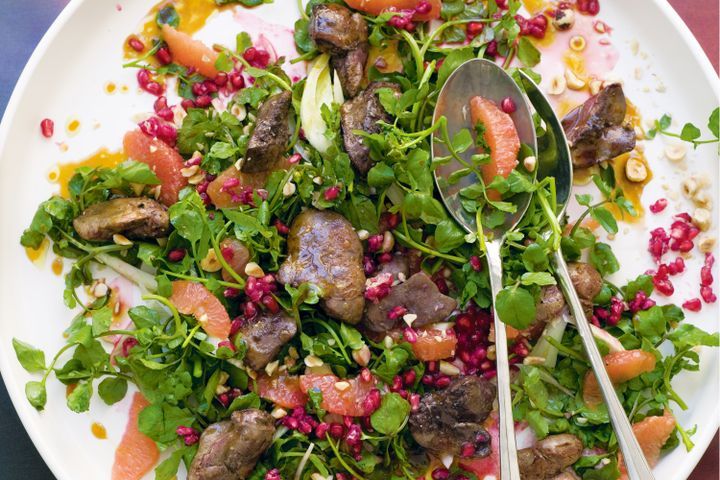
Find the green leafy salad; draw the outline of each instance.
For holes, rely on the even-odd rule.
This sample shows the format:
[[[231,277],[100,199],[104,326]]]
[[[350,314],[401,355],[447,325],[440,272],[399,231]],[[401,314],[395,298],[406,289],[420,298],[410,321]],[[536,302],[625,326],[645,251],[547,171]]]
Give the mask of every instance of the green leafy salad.
[[[63,334],[65,345],[51,357],[31,345],[32,338],[12,341],[18,360],[35,377],[26,384],[27,400],[40,412],[47,404],[46,384],[52,377],[68,386],[67,407],[77,413],[87,412],[95,394],[109,405],[124,401],[142,406],[121,442],[132,442],[132,430],[151,439],[158,450],[149,463],[130,462],[118,451],[113,479],[138,479],[154,469],[155,479],[170,480],[186,469],[189,480],[231,479],[479,479],[499,474],[492,298],[480,233],[467,233],[452,219],[437,193],[433,170],[472,151],[471,160],[447,182],[473,181],[458,193],[463,209],[488,228],[501,225],[518,195],[530,196],[530,207],[502,247],[504,287],[496,298],[496,313],[507,326],[512,377],[512,406],[522,456],[546,462],[519,466],[524,479],[616,479],[625,474],[618,444],[578,332],[567,323],[567,310],[549,259],[561,247],[619,397],[651,464],[666,450],[691,447],[695,426],[678,424],[671,411],[688,407],[671,383],[676,374],[699,370],[699,348],[720,346],[720,337],[684,321],[684,311],[698,311],[702,302],[660,305],[652,299],[672,296],[670,276],[684,272],[683,253],[692,251],[698,230],[687,214],[676,216],[671,228],[653,230],[648,250],[658,267],[621,285],[609,280],[621,265],[599,233],[618,234],[618,221],[638,215],[609,161],[601,161],[591,181],[598,191],[576,195],[582,214],[558,221],[555,178],[535,179],[534,151],[518,142],[514,169],[487,179],[501,147],[493,124],[478,123],[452,133],[445,118],[432,119],[440,88],[461,64],[476,57],[496,60],[519,82],[519,69],[539,82],[532,68],[541,60],[535,41],[551,29],[566,29],[563,16],[595,14],[570,1],[528,19],[519,14],[519,0],[369,1],[312,0],[300,9],[293,36],[299,57],[289,61],[243,31],[234,45],[203,45],[183,32],[183,18],[171,4],[157,11],[158,37],[134,44],[139,55],[125,66],[136,69],[139,88],[156,97],[153,114],[124,136],[125,161],[113,167],[80,166],[69,181],[67,198],[55,196],[41,203],[19,242],[37,250],[48,238],[56,255],[69,259],[62,299],[76,314]],[[712,304],[712,253],[705,254],[702,301]],[[552,142],[541,121],[536,118],[539,163]],[[125,311],[119,300],[128,289],[141,292],[142,302]],[[682,138],[699,145],[705,142],[696,127],[683,129]],[[286,70],[307,61],[307,76],[293,79]],[[443,144],[450,156],[431,158],[431,140]],[[490,106],[494,114],[509,119],[514,105]],[[660,120],[652,134],[669,134],[670,118]],[[218,5],[240,3],[240,8],[268,2],[215,0]]]

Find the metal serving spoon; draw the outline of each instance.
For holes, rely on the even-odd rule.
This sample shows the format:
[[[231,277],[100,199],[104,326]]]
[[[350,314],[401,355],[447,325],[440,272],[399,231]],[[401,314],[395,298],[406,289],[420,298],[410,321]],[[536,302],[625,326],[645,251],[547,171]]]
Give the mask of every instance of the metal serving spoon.
[[[449,136],[470,127],[469,104],[471,98],[479,95],[498,104],[508,97],[516,104],[516,111],[511,114],[521,142],[537,153],[537,142],[530,109],[525,96],[513,80],[495,63],[482,59],[474,59],[463,64],[448,78],[439,95],[434,114],[434,122],[438,121],[442,116],[446,117]],[[446,181],[452,173],[464,167],[462,163],[453,158],[448,162],[435,169],[435,179],[441,195],[452,216],[469,232],[481,235],[481,243],[487,258],[493,301],[502,287],[502,266],[500,250],[506,234],[514,228],[527,210],[531,198],[530,194],[521,194],[511,198],[517,211],[506,215],[503,224],[495,228],[477,224],[476,215],[466,211],[460,202],[459,193],[464,187],[477,183],[475,175],[469,175],[453,185]],[[505,480],[520,480],[517,457],[511,401],[510,378],[505,324],[494,314],[494,322],[499,413],[499,431],[501,478]],[[435,159],[448,156],[450,152],[444,142],[438,141],[434,135],[432,141],[432,154]],[[470,165],[473,152],[472,148],[459,155]]]
[[[629,421],[613,387],[594,339],[591,328],[577,294],[572,284],[566,263],[560,248],[554,252],[554,259],[561,288],[569,302],[572,313],[593,370],[600,386],[618,442],[631,480],[653,480],[654,476],[634,435]],[[572,160],[567,140],[560,121],[544,95],[537,86],[527,75],[520,71],[523,86],[536,112],[545,123],[548,133],[549,146],[544,151],[545,155],[539,156],[538,173],[539,179],[551,176],[555,178],[556,186],[556,201],[558,208],[557,217],[562,221],[571,192],[573,176]]]

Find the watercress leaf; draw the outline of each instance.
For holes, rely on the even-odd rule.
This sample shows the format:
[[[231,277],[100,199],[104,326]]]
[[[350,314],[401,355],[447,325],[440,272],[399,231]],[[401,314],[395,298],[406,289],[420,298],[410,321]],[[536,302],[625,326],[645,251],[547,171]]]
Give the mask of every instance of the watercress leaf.
[[[594,245],[590,251],[589,259],[591,264],[600,272],[603,277],[616,272],[619,270],[619,264],[610,246],[605,243],[599,242]]]
[[[615,234],[618,232],[618,228],[617,223],[614,217],[610,211],[603,207],[595,207],[590,210],[590,214],[592,218],[596,220],[608,233]]]
[[[659,306],[654,306],[647,310],[639,311],[633,318],[633,324],[636,331],[640,336],[646,338],[655,344],[666,333],[667,327],[667,322],[662,310]]]
[[[439,70],[438,75],[437,87],[440,88],[445,82],[451,73],[463,63],[471,59],[475,56],[472,48],[468,47],[449,50],[451,51],[445,58]]]
[[[474,142],[470,132],[468,129],[462,129],[456,133],[451,140],[451,144],[454,150],[458,153],[462,153],[472,146]]]
[[[47,401],[47,395],[45,385],[43,382],[37,381],[28,381],[25,386],[25,393],[28,400],[31,405],[35,408],[40,411],[44,409]]]
[[[90,403],[90,399],[92,395],[92,385],[90,381],[84,381],[77,384],[77,385],[67,397],[67,405],[70,410],[76,413],[81,413],[89,410]]]
[[[683,350],[687,348],[701,345],[715,347],[720,346],[720,333],[715,333],[711,334],[689,323],[682,323],[669,334],[667,338],[671,341],[677,350]]]
[[[395,179],[394,171],[390,166],[383,162],[379,162],[370,169],[367,177],[368,185],[377,189],[381,189],[387,187],[392,184]]]
[[[547,286],[548,285],[555,285],[556,281],[554,277],[550,273],[546,272],[525,272],[521,277],[521,284],[526,286],[533,285]]]
[[[181,201],[170,207],[169,211],[170,221],[175,228],[178,234],[182,237],[193,243],[198,241],[202,236],[204,225],[202,215],[196,210],[185,202]]]
[[[719,128],[720,107],[713,110],[709,118],[707,126],[710,131],[716,138],[720,137]]]
[[[525,329],[535,320],[536,312],[535,300],[532,294],[527,290],[521,287],[516,287],[511,286],[506,287],[497,294],[495,306],[500,319],[505,323],[519,330]]]
[[[687,141],[691,142],[696,139],[700,137],[701,133],[699,129],[695,125],[691,123],[686,123],[683,127],[681,131],[681,139]]]
[[[528,271],[533,272],[542,272],[547,270],[549,266],[549,258],[542,247],[536,243],[532,243],[524,250],[521,256],[523,264]]]
[[[156,326],[162,325],[163,322],[169,318],[169,313],[165,311],[156,310],[143,305],[141,305],[132,308],[127,312],[137,329],[149,328]]]
[[[106,404],[111,405],[116,403],[124,398],[127,392],[128,384],[125,379],[116,377],[108,377],[103,379],[98,386],[98,393],[101,398]]]
[[[376,431],[383,434],[392,436],[398,433],[406,421],[410,412],[410,404],[398,394],[392,392],[383,396],[380,407],[371,415],[371,424]]]
[[[194,416],[189,410],[165,403],[161,405],[157,404],[152,404],[141,411],[138,418],[138,427],[140,431],[155,441],[163,445],[168,445],[173,443],[177,440],[176,428],[182,425],[191,425],[194,421]]]
[[[465,232],[460,229],[453,220],[446,219],[437,224],[435,231],[435,240],[436,248],[441,252],[448,252],[464,244],[465,242]]]
[[[253,108],[257,108],[261,101],[270,93],[266,90],[258,87],[248,87],[243,89],[234,97],[237,102],[241,104],[250,104]]]
[[[593,199],[591,195],[589,194],[576,194],[575,197],[578,203],[579,204],[583,206],[589,206],[591,203]]]
[[[107,331],[112,321],[113,313],[109,305],[105,305],[105,306],[92,312],[92,332],[95,337]]]
[[[183,459],[184,449],[178,449],[173,451],[171,455],[162,462],[154,469],[155,475],[155,480],[171,480],[176,478],[180,463]]]
[[[140,162],[129,160],[122,163],[116,167],[116,171],[122,179],[128,182],[149,185],[158,185],[161,183],[156,175],[147,164]]]
[[[243,54],[246,50],[252,46],[252,40],[250,36],[247,32],[241,32],[236,35],[236,52],[239,54]]]
[[[622,289],[626,300],[629,301],[634,299],[639,291],[643,291],[648,297],[654,292],[654,285],[652,276],[643,274],[631,281]]]
[[[541,55],[539,50],[534,45],[526,36],[521,36],[518,42],[517,57],[526,67],[533,67],[539,63]]]
[[[24,369],[29,372],[45,372],[45,357],[44,352],[36,348],[29,344],[14,338],[13,337],[12,344],[19,362]]]
[[[587,228],[583,227],[579,227],[573,234],[572,239],[576,244],[577,248],[582,249],[588,248],[593,246],[596,242],[596,238],[592,231]]]
[[[524,420],[528,422],[528,423],[535,433],[537,437],[541,439],[546,437],[549,433],[549,422],[543,416],[540,412],[536,410],[532,410],[526,414]]]
[[[352,350],[356,350],[362,348],[365,344],[362,338],[362,336],[358,330],[344,323],[341,323],[340,328],[340,334],[341,338],[346,346]]]
[[[253,392],[249,392],[249,393],[236,397],[232,402],[228,408],[228,414],[238,410],[253,408],[260,408],[261,402],[260,398],[257,394]]]

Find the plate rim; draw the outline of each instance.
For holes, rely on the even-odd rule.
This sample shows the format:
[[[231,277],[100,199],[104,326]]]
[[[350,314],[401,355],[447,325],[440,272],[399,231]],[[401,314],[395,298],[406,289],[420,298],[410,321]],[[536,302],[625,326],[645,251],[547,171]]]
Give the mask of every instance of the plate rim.
[[[73,16],[88,0],[70,0],[44,34],[26,63],[14,87],[0,123],[0,154],[5,151],[10,123],[16,115],[19,104],[27,89],[28,80],[35,72],[39,64],[44,58],[48,48]],[[60,480],[68,480],[73,478],[56,454],[45,442],[39,431],[28,427],[31,423],[30,415],[37,413],[30,408],[17,382],[11,382],[3,375],[2,377],[15,411],[38,452],[54,476]],[[671,23],[681,37],[686,49],[690,51],[703,72],[717,99],[720,99],[720,84],[718,76],[707,55],[690,29],[667,0],[652,0],[653,4]],[[712,440],[720,425],[720,406],[713,414],[714,429],[705,430],[703,436],[695,439],[695,448],[686,454],[685,460],[679,467],[681,478],[687,479],[708,449]],[[10,354],[10,348],[0,345],[0,372],[9,372],[9,363],[15,356]]]

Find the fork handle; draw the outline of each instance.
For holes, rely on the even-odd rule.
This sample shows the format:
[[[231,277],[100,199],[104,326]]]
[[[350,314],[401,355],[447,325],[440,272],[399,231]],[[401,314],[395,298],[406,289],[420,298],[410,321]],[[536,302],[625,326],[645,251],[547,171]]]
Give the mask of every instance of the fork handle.
[[[511,398],[509,361],[508,357],[507,338],[505,325],[494,311],[494,323],[496,358],[497,386],[499,411],[499,443],[501,480],[521,480],[517,459],[517,451],[515,437]],[[502,238],[490,241],[486,241],[485,246],[494,307],[496,296],[502,288],[502,265],[500,249],[502,245]]]
[[[597,379],[619,444],[628,473],[628,477],[632,480],[655,480],[652,472],[634,434],[628,418],[618,398],[607,372],[579,298],[572,284],[567,266],[560,249],[554,253],[557,274],[566,297],[569,301],[571,310],[576,321],[578,330],[594,373]]]

